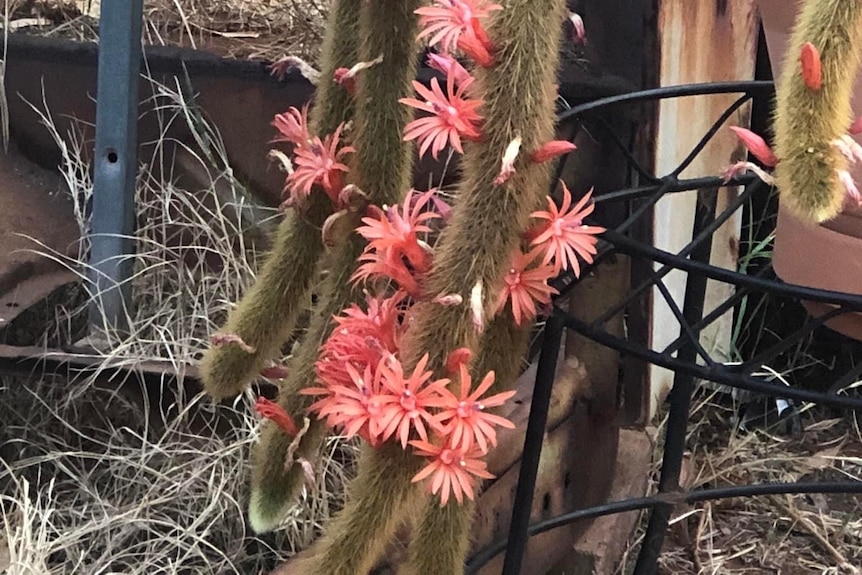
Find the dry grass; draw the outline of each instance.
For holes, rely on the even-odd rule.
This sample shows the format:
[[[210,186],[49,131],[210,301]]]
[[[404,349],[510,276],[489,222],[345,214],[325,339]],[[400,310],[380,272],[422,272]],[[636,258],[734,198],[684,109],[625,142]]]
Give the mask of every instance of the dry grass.
[[[154,45],[173,45],[208,50],[230,57],[275,60],[287,54],[295,55],[312,62],[317,61],[330,0],[144,0],[144,42]],[[22,21],[27,18],[32,23],[21,31],[92,41],[98,38],[97,20],[86,14],[86,0],[17,0],[13,18]]]
[[[862,501],[851,495],[801,495],[729,499],[676,508],[659,563],[659,572],[669,574],[774,574],[778,575],[827,574],[860,574],[858,566],[862,565]],[[862,480],[862,436],[857,419],[851,415],[843,417],[818,408],[803,408],[804,433],[797,437],[787,436],[770,427],[741,431],[737,427],[736,406],[728,395],[702,389],[692,410],[681,482],[686,490],[769,482],[851,480]],[[618,574],[631,573],[645,529],[645,513],[636,535],[632,540]],[[656,489],[661,453],[659,441],[650,489]],[[666,421],[662,422],[657,432],[662,432]]]
[[[258,421],[250,413],[248,397],[239,399],[232,408],[220,408],[222,418],[230,415],[235,423],[220,435],[200,423],[200,412],[213,410],[202,397],[180,399],[169,407],[169,414],[140,400],[139,390],[84,384],[86,389],[69,400],[68,380],[50,378],[0,379],[0,453],[4,462],[0,469],[0,550],[8,550],[5,565],[0,551],[0,571],[10,575],[134,573],[260,573],[312,542],[331,506],[340,504],[341,479],[346,471],[337,461],[350,459],[339,442],[330,442],[326,469],[319,470],[319,486],[305,493],[294,517],[280,532],[264,537],[253,537],[244,523],[248,472],[245,465],[250,445],[258,439]]]
[[[329,442],[325,458],[316,469],[317,485],[307,489],[279,531],[266,537],[252,537],[245,524],[249,447],[258,439],[259,423],[252,409],[251,391],[228,407],[217,407],[205,396],[161,395],[161,389],[128,384],[121,391],[92,377],[78,381],[35,374],[28,378],[3,378],[0,387],[0,569],[8,575],[91,573],[255,573],[271,568],[311,542],[325,520],[341,506],[346,478],[351,475],[355,447],[336,437]],[[151,157],[141,158],[143,168],[137,181],[138,224],[132,283],[133,309],[129,317],[130,334],[104,333],[108,345],[100,360],[133,364],[157,358],[178,368],[193,362],[223,321],[226,313],[254,278],[262,240],[278,215],[252,203],[240,184],[232,176],[217,132],[190,108],[177,87],[150,83],[162,126],[184,121],[195,127],[201,153],[167,140],[157,142]],[[81,152],[87,145],[77,132],[58,134],[49,111],[34,104],[63,152],[62,173],[71,195],[82,235],[89,229],[86,208],[93,186]],[[70,344],[79,337],[87,294],[79,294],[57,308],[50,324],[31,327],[44,345]],[[203,186],[187,189],[178,184],[171,169],[179,154],[209,176]],[[88,247],[82,244],[77,260],[37,247],[44,256],[57,260],[83,277],[88,271],[83,259]],[[209,423],[216,420],[233,422],[216,433]]]

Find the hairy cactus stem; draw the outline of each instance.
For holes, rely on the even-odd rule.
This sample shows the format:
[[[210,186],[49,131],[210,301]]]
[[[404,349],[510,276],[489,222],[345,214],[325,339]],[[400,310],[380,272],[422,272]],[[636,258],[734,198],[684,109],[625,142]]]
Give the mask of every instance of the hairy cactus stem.
[[[841,0],[805,0],[798,15],[776,91],[775,126],[775,152],[780,161],[775,168],[775,177],[781,200],[794,215],[805,221],[819,223],[835,217],[843,208],[846,192],[842,177],[847,174],[848,160],[835,145],[847,132],[852,120],[851,97],[859,66],[862,47],[862,2]]]
[[[278,355],[282,346],[292,333],[299,314],[308,296],[315,269],[324,250],[320,230],[333,208],[331,201],[319,190],[312,193],[302,214],[292,211],[280,222],[273,246],[254,285],[230,314],[223,332],[236,335],[255,350],[250,354],[235,346],[213,347],[207,350],[201,362],[202,378],[206,391],[217,401],[240,393],[256,378],[267,361]],[[318,84],[310,120],[312,132],[322,135],[332,133],[342,123],[353,119],[354,101],[334,80],[335,70],[343,66],[352,66],[358,59],[358,6],[351,0],[335,0],[323,47],[323,76]]]
[[[480,332],[476,327],[475,293],[486,310],[493,310],[497,290],[528,225],[531,212],[540,205],[550,184],[549,166],[532,163],[526,153],[515,158],[513,174],[498,185],[502,156],[511,142],[521,137],[524,150],[536,150],[553,138],[558,56],[566,4],[564,0],[507,0],[488,28],[495,47],[495,65],[476,69],[477,87],[485,101],[482,139],[464,145],[463,180],[450,220],[436,244],[433,268],[428,280],[428,293],[460,294],[463,305],[442,306],[431,302],[416,304],[413,322],[402,343],[402,364],[410,370],[426,352],[431,356],[428,368],[440,376],[446,373],[446,357],[458,347],[481,351]],[[324,575],[352,575],[366,572],[374,563],[401,520],[408,520],[411,512],[428,499],[409,483],[421,464],[399,447],[385,448],[365,451],[360,462],[361,471],[351,489],[351,497],[342,513],[331,523],[311,571]],[[413,573],[461,574],[468,543],[473,506],[452,504],[445,506],[429,504],[419,526],[420,536],[412,537],[410,566]],[[488,345],[481,367],[511,369],[513,348]],[[506,374],[505,386],[515,379]],[[504,332],[519,333],[506,325]]]
[[[417,72],[416,46],[414,40],[418,27],[413,11],[420,4],[419,0],[376,0],[372,2],[347,2],[353,5],[351,26],[359,29],[360,44],[356,61],[371,62],[382,57],[382,64],[367,67],[355,80],[356,109],[352,137],[355,152],[351,159],[350,181],[363,192],[368,202],[378,205],[399,203],[411,186],[413,150],[400,136],[412,116],[404,107],[380,105],[381,102],[393,102],[412,93],[411,83]],[[320,347],[329,335],[333,326],[332,317],[358,299],[362,292],[353,288],[349,280],[366,243],[359,235],[351,233],[335,248],[328,259],[328,273],[321,298],[308,332],[296,351],[289,377],[283,382],[278,403],[296,420],[300,420],[312,401],[297,392],[316,383],[314,366]],[[292,502],[303,481],[303,471],[296,465],[286,470],[283,463],[291,439],[269,424],[264,430],[260,444],[255,447],[250,514],[252,525],[256,531],[268,530],[276,526]],[[299,445],[296,456],[309,460],[314,459],[326,434],[322,421],[315,420]],[[360,221],[361,212],[350,212],[343,216],[351,221],[345,227],[353,230]]]

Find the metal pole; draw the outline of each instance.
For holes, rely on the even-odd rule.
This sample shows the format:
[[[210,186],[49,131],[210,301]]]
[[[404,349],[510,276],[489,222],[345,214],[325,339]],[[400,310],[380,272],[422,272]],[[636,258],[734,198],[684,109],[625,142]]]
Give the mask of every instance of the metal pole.
[[[540,459],[560,346],[564,331],[564,319],[556,314],[548,318],[545,326],[543,344],[538,366],[526,434],[517,488],[513,505],[512,516],[502,575],[519,575],[527,543],[529,524]]]
[[[142,0],[112,0],[102,3],[100,16],[96,124],[96,146],[94,158],[94,186],[92,202],[90,272],[92,295],[89,306],[89,320],[91,335],[94,328],[122,330],[126,327],[135,241],[135,185],[137,166],[137,122],[139,98],[139,79],[141,63]]]
[[[662,494],[675,492],[680,489],[679,482],[683,459],[691,400],[695,385],[693,374],[677,372],[674,377],[673,387],[669,396],[670,409],[666,431],[665,445],[658,491]],[[652,508],[643,542],[634,570],[634,575],[656,575],[658,560],[674,506],[668,503],[661,503]],[[689,326],[697,324],[703,317],[707,280],[706,276],[689,273],[686,282],[683,307],[684,322]],[[715,218],[717,191],[713,190],[699,199],[692,237],[697,237]],[[694,364],[697,358],[697,342],[690,339],[699,337],[699,331],[689,336],[679,348],[678,360]],[[708,236],[691,251],[691,259],[709,263],[712,245],[712,237]]]

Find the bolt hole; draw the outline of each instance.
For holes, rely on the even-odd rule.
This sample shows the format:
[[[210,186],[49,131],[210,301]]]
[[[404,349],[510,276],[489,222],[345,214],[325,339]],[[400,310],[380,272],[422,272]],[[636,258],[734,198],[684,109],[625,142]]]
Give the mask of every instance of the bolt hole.
[[[112,164],[117,163],[117,162],[119,158],[117,152],[113,150],[109,150],[107,153],[107,158],[108,162]]]
[[[19,304],[15,302],[7,302],[6,305],[6,307],[11,308],[15,308],[19,307]]]
[[[547,511],[546,512],[550,510],[551,502],[551,497],[549,493],[545,493],[543,497],[542,503],[542,507],[543,511]]]

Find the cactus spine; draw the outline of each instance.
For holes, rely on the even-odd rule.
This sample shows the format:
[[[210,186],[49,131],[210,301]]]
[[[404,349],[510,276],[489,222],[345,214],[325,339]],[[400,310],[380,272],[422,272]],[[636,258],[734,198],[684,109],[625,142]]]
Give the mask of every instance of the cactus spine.
[[[254,285],[235,310],[230,313],[224,331],[237,336],[251,348],[231,345],[210,348],[201,360],[201,371],[205,390],[217,401],[240,393],[259,373],[267,361],[276,357],[281,347],[291,334],[303,301],[307,297],[316,266],[324,250],[320,231],[326,219],[332,213],[332,204],[324,194],[317,193],[310,196],[308,206],[302,215],[291,211],[279,225],[273,247]],[[354,107],[353,98],[333,80],[337,68],[353,66],[358,60],[358,3],[351,0],[333,0],[332,18],[324,40],[322,62],[322,76],[317,87],[311,122],[316,133],[327,134],[334,132],[339,124],[352,120]]]
[[[845,135],[852,121],[851,96],[858,69],[862,44],[862,2],[855,0],[805,0],[797,19],[776,91],[775,128],[775,151],[779,161],[775,170],[776,183],[781,191],[781,201],[800,219],[817,223],[831,219],[843,209],[847,186],[840,176],[847,173],[848,160],[835,144]],[[812,84],[806,76],[804,50],[813,50],[814,65],[819,66],[817,83]],[[803,70],[800,74],[800,54],[803,55]]]
[[[415,77],[417,64],[415,37],[418,23],[413,12],[420,4],[419,0],[377,0],[366,2],[344,0],[338,4],[351,5],[350,9],[340,8],[335,20],[350,31],[361,30],[358,59],[364,62],[372,61],[382,56],[382,62],[365,70],[357,83],[355,121],[352,136],[356,150],[353,156],[351,174],[354,184],[362,190],[370,202],[379,205],[397,204],[409,188],[412,170],[413,149],[402,140],[401,134],[411,118],[410,110],[397,105],[384,105],[412,93],[411,82]],[[317,378],[314,368],[319,348],[332,331],[332,317],[359,297],[348,281],[365,246],[365,239],[351,232],[335,250],[320,302],[308,332],[295,355],[290,372],[280,391],[279,404],[295,419],[301,419],[312,402],[298,391],[313,386]],[[255,447],[250,514],[252,526],[257,531],[269,530],[277,525],[301,485],[303,473],[298,465],[285,470],[284,462],[291,439],[273,425],[266,425],[260,443]],[[300,443],[297,456],[312,460],[325,435],[324,424],[316,419]],[[351,231],[358,223],[360,214],[349,214]]]

